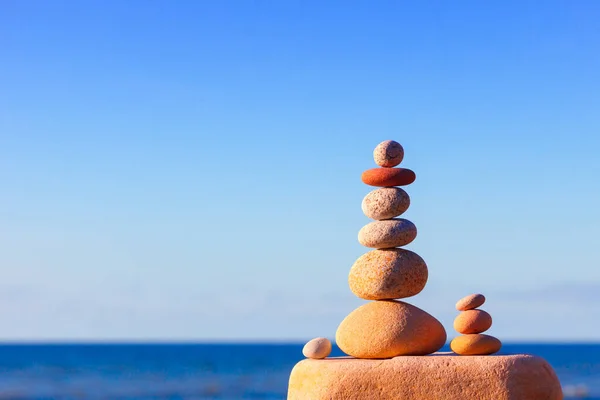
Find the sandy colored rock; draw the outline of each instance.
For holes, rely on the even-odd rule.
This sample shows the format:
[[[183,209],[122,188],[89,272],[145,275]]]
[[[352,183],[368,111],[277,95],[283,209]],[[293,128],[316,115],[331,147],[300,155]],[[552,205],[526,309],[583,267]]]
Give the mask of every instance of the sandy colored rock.
[[[483,334],[469,334],[467,335],[462,335],[455,338],[451,341],[450,346],[451,350],[457,354],[464,355],[487,355],[495,353],[499,351],[501,347],[501,341],[492,336]]]
[[[330,354],[332,349],[332,345],[330,341],[326,338],[319,337],[311,340],[305,344],[302,351],[303,355],[308,358],[315,359],[321,359],[326,358]]]
[[[386,360],[370,360],[347,358],[329,358],[325,360],[302,360],[293,369],[289,381],[288,400],[364,400],[368,399],[389,400],[422,400],[426,399],[445,400],[559,400],[563,398],[560,382],[552,368],[544,359],[532,355],[478,356],[466,357],[438,353],[427,357],[402,356]]]
[[[336,343],[344,353],[359,358],[388,358],[400,355],[423,355],[432,353],[440,349],[446,341],[446,331],[440,322],[428,313],[410,304],[400,301],[385,300],[370,302],[354,310],[340,324],[336,333]]]
[[[365,184],[373,186],[382,187],[403,186],[408,185],[414,182],[416,178],[415,174],[412,170],[403,168],[375,168],[364,171],[361,177],[362,180]]]
[[[358,233],[358,240],[363,246],[380,249],[398,247],[406,245],[412,242],[417,237],[417,228],[411,221],[399,218],[372,222],[364,226]]]
[[[486,299],[484,295],[480,294],[472,294],[461,299],[457,302],[455,307],[459,311],[464,311],[477,308],[484,304]]]
[[[377,220],[382,220],[396,217],[404,213],[409,208],[410,202],[409,196],[403,189],[395,187],[391,187],[387,188],[381,188],[372,191],[365,196],[362,202],[362,212],[368,217]]]
[[[373,156],[376,164],[382,167],[392,167],[396,166],[402,162],[404,155],[404,150],[402,146],[398,142],[391,140],[387,140],[377,145],[373,153]]]
[[[486,332],[492,325],[492,318],[490,314],[483,310],[475,309],[463,311],[454,319],[454,329],[461,334],[472,334]]]
[[[421,257],[414,252],[404,249],[395,248],[389,249],[373,250],[363,255],[355,262],[350,271],[348,280],[351,291],[358,297],[368,300],[399,299],[413,296],[422,291],[426,284],[428,277],[427,265]]]

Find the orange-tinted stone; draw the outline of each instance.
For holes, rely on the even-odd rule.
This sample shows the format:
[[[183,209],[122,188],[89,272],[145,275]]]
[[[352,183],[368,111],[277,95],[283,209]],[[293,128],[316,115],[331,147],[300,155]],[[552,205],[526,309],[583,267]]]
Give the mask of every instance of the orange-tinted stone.
[[[492,325],[492,318],[490,314],[483,310],[477,309],[473,309],[471,310],[463,311],[454,319],[454,329],[461,334],[472,334],[486,332]]]
[[[438,350],[444,345],[447,336],[444,328],[440,322],[428,313],[410,304],[400,301],[383,300],[366,303],[349,314],[340,324],[336,333],[336,342],[342,351],[349,355],[359,358],[388,358],[400,355],[424,355],[432,353]]]
[[[451,341],[450,346],[451,350],[457,354],[464,355],[487,355],[495,353],[499,351],[501,347],[501,341],[492,336],[483,334],[468,334],[466,335],[462,335],[455,338]]]
[[[364,171],[361,178],[364,183],[368,185],[380,187],[403,186],[408,185],[414,182],[416,178],[415,174],[412,170],[403,168],[375,168]]]
[[[459,311],[464,311],[477,308],[484,304],[486,299],[484,295],[480,294],[472,294],[461,299],[457,302],[455,307]]]
[[[551,366],[543,358],[528,355],[486,356],[461,357],[449,353],[443,354],[438,353],[430,356],[405,356],[384,360],[374,360],[347,358],[330,358],[323,360],[302,360],[291,371],[287,400],[347,400],[351,399],[406,400],[421,400],[425,399],[446,400],[557,400],[563,399],[560,382]]]
[[[391,249],[381,249],[371,251],[363,255],[355,262],[350,271],[348,280],[351,291],[358,297],[369,300],[399,299],[413,296],[422,291],[426,284],[428,277],[428,269],[426,264],[420,256],[413,252],[405,249],[395,248]]]

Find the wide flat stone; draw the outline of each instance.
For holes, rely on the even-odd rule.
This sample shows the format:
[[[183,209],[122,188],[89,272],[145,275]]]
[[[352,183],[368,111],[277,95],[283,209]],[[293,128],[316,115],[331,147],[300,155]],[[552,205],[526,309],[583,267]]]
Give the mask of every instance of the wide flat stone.
[[[554,400],[563,399],[561,387],[557,377],[551,366],[543,358],[529,355],[459,356],[452,353],[437,353],[427,356],[403,356],[383,360],[357,359],[349,357],[328,358],[321,360],[304,359],[293,368],[289,381],[288,400],[351,399],[414,400],[432,399],[441,400]]]

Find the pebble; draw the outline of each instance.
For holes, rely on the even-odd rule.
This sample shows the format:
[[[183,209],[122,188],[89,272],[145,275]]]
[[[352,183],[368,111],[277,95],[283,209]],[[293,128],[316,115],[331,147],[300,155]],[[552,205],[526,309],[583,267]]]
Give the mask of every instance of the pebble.
[[[459,300],[456,304],[456,309],[459,311],[465,311],[477,308],[484,304],[486,299],[484,295],[480,294],[472,294]]]
[[[395,248],[389,249],[373,250],[359,257],[350,270],[348,281],[351,291],[360,298],[368,300],[379,300],[404,298],[413,296],[421,292],[425,286],[428,278],[428,269],[426,263],[417,253],[404,249]]]
[[[502,345],[499,339],[492,336],[483,334],[469,334],[467,335],[462,335],[455,338],[451,341],[450,346],[451,350],[457,354],[462,355],[487,355],[495,353],[499,351]]]
[[[405,302],[385,300],[369,302],[352,311],[340,324],[336,333],[336,343],[342,351],[351,356],[358,358],[389,358],[402,355],[423,355],[430,354],[438,350],[444,345],[447,336],[443,325],[435,318],[423,310]]]
[[[380,220],[388,219],[396,217],[404,213],[409,208],[410,202],[409,195],[403,189],[395,187],[386,187],[374,190],[367,194],[362,201],[362,210],[365,215],[371,219]]]
[[[403,186],[408,185],[414,182],[416,178],[415,174],[412,170],[403,168],[375,168],[364,171],[361,177],[363,183],[373,186],[382,187]]]
[[[368,224],[361,228],[358,234],[358,240],[363,246],[380,249],[385,248],[391,248],[404,246],[412,242],[417,237],[417,228],[411,221],[399,218],[380,221],[375,221]]]
[[[463,311],[454,319],[454,329],[461,334],[473,334],[485,332],[492,326],[492,318],[490,314],[483,310],[475,309]]]
[[[404,150],[402,146],[398,142],[391,140],[387,140],[377,145],[373,153],[373,156],[376,164],[382,167],[393,167],[399,165],[403,159],[404,155]]]
[[[311,340],[305,344],[302,351],[303,355],[308,358],[315,359],[321,359],[325,358],[330,355],[332,348],[332,343],[326,338],[320,337]]]

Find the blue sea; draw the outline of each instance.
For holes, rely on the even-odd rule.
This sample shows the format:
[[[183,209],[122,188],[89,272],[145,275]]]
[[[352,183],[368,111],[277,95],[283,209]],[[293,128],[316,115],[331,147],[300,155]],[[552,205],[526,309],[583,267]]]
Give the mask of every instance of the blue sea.
[[[126,400],[190,399],[285,399],[288,378],[293,365],[303,358],[301,351],[303,344],[56,344],[48,345],[13,344],[0,346],[0,399],[28,400],[39,399],[118,399]],[[501,353],[526,353],[540,355],[550,362],[559,376],[567,398],[600,399],[600,344],[505,344]],[[331,356],[343,355],[336,347]]]

